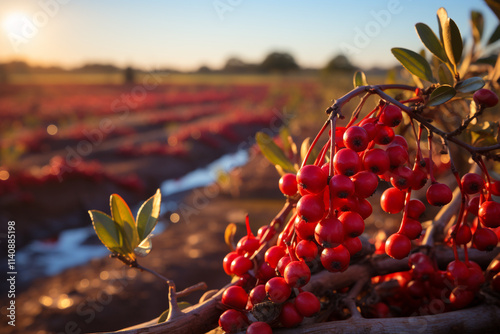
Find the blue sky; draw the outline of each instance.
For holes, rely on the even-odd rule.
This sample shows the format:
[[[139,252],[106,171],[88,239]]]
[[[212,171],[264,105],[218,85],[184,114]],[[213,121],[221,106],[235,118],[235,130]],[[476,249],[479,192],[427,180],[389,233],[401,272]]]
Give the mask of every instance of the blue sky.
[[[437,32],[436,10],[445,6],[450,17],[456,21],[466,39],[470,39],[469,17],[471,8],[484,13],[486,22],[485,31],[488,36],[499,22],[482,0],[431,1],[427,0],[340,1],[260,0],[165,0],[161,1],[91,0],[3,0],[0,4],[0,61],[22,59],[45,65],[57,64],[69,67],[89,62],[110,62],[121,66],[130,65],[149,69],[161,67],[175,67],[185,70],[193,70],[204,64],[214,68],[221,67],[231,55],[249,62],[260,62],[267,53],[276,50],[290,52],[301,66],[320,67],[340,51],[346,53],[355,64],[364,68],[396,64],[389,49],[396,46],[419,50],[421,44],[414,30],[415,22],[425,22]]]

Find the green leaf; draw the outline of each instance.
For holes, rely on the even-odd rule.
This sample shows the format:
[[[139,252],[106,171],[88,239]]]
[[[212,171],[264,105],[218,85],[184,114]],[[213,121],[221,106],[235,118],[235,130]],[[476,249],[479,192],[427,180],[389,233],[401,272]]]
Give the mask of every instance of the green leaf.
[[[365,73],[362,71],[356,71],[353,78],[353,84],[355,88],[361,86],[367,86],[368,84],[367,82]]]
[[[443,32],[445,23],[447,21],[448,17],[447,11],[442,7],[438,9],[437,14],[438,23],[439,29],[439,33],[441,42],[444,46],[444,44]]]
[[[499,126],[498,122],[492,122],[486,121],[479,124],[474,125],[468,129],[471,135],[471,144],[477,147],[494,145],[498,143],[497,137],[498,137]]]
[[[500,1],[496,0],[484,0],[497,17],[499,20],[500,18]]]
[[[156,193],[146,201],[143,204],[138,211],[136,219],[139,242],[141,242],[148,237],[156,225],[159,217],[160,212],[161,200],[161,193],[159,189],[157,189]]]
[[[487,43],[487,45],[493,44],[494,43],[500,39],[500,24],[499,24],[494,31],[490,37]]]
[[[168,317],[169,313],[169,309],[167,309],[161,314],[158,320],[158,323],[162,323],[166,321]],[[183,301],[184,302],[178,302],[177,305],[178,306],[180,310],[182,310],[186,308],[191,306],[191,304],[187,302]]]
[[[481,12],[475,11],[471,11],[471,18],[472,32],[473,38],[475,43],[478,44],[480,43],[483,35],[484,25],[484,18]]]
[[[459,82],[455,87],[456,90],[461,93],[469,93],[477,91],[477,90],[482,88],[485,84],[485,83],[482,78],[478,77],[472,77],[465,80]]]
[[[305,138],[301,145],[301,160],[305,160],[304,159],[311,145],[311,141],[310,137],[306,137],[308,138]],[[306,160],[305,165],[313,164],[318,154],[317,149],[313,148],[309,156],[307,162]]]
[[[463,43],[461,35],[459,29],[454,21],[450,18],[448,18],[443,27],[443,44],[447,55],[449,60],[454,65],[455,69],[461,59],[463,48]]]
[[[450,86],[454,84],[454,77],[449,68],[446,64],[441,63],[438,68],[438,75],[439,83],[442,85],[446,84]]]
[[[112,252],[123,253],[120,244],[120,234],[116,224],[110,216],[100,211],[96,210],[88,210],[89,214],[91,218],[94,229],[98,237],[103,244]]]
[[[438,87],[431,93],[428,103],[427,101],[427,106],[436,106],[444,103],[448,101],[456,95],[456,92],[454,88],[448,85],[442,85]]]
[[[434,79],[432,75],[432,71],[428,62],[422,56],[415,52],[407,49],[401,48],[392,48],[391,51],[398,60],[409,72],[422,79],[430,82],[434,82]]]
[[[283,146],[283,150],[287,155],[292,150],[290,142],[290,132],[287,126],[286,125],[282,125],[279,130],[279,135]]]
[[[285,155],[283,151],[275,144],[272,138],[268,135],[262,132],[257,132],[256,137],[256,141],[259,147],[266,158],[272,163],[279,166],[287,172],[293,173],[297,172],[293,165]]]
[[[124,246],[129,253],[132,254],[134,249],[138,246],[140,242],[135,222],[129,207],[124,200],[120,196],[116,194],[112,194],[110,197],[110,204],[112,216],[112,219],[116,222],[123,234],[124,240]]]
[[[446,55],[446,53],[439,39],[435,34],[430,27],[423,23],[417,23],[415,26],[418,35],[424,45],[432,54],[445,63],[449,61]]]

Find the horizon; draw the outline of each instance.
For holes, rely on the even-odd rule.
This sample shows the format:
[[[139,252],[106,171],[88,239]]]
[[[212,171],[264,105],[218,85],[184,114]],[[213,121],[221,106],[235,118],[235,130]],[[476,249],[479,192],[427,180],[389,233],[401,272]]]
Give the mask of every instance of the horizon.
[[[260,63],[266,55],[273,51],[290,53],[302,68],[323,68],[330,59],[339,54],[345,54],[353,65],[363,69],[392,67],[398,63],[389,51],[391,47],[403,47],[417,51],[423,48],[413,26],[418,22],[424,22],[437,32],[436,11],[439,7],[445,7],[450,17],[456,21],[465,40],[470,39],[469,15],[471,10],[479,10],[485,17],[484,35],[488,38],[498,23],[498,19],[482,0],[443,1],[438,5],[430,1],[406,1],[390,0],[382,3],[363,0],[346,3],[317,2],[312,5],[301,3],[290,6],[288,2],[278,1],[270,4],[262,0],[251,2],[239,0],[182,1],[154,1],[143,3],[110,1],[105,3],[89,0],[84,3],[66,0],[19,1],[7,0],[0,4],[1,33],[0,38],[0,62],[19,60],[34,66],[59,66],[65,69],[76,68],[88,64],[112,64],[118,67],[150,68],[169,68],[192,72],[203,66],[219,70],[231,56],[248,63]]]

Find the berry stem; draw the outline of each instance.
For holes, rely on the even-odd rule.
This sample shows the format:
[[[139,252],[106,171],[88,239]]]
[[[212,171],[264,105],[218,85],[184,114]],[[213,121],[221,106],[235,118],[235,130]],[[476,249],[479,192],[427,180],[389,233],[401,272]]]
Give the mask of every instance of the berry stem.
[[[346,126],[346,128],[348,128],[358,119],[359,115],[360,112],[369,96],[373,95],[372,94],[371,92],[367,92],[361,99],[361,100],[355,110],[352,114],[351,118],[349,122]]]
[[[335,153],[336,143],[336,122],[337,118],[336,115],[330,119],[331,134],[330,143],[330,151],[329,172],[329,176],[334,176],[335,174],[333,163]]]
[[[316,136],[314,140],[308,150],[304,159],[302,163],[301,168],[305,165],[311,153],[313,148],[314,148],[322,134],[329,124],[330,123],[328,119],[323,125],[322,127]]]
[[[429,160],[429,165],[428,167],[431,183],[436,183],[436,181],[434,177],[433,168],[434,163],[433,162],[433,152],[432,143],[433,133],[430,131],[428,131],[428,140]]]

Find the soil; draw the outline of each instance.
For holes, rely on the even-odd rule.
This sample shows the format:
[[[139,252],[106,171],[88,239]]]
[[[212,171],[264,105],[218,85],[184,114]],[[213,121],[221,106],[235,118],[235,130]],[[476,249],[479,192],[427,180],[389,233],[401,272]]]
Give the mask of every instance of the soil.
[[[148,256],[139,260],[139,264],[154,270],[175,281],[178,291],[202,281],[207,284],[209,290],[221,288],[231,280],[222,270],[222,260],[229,250],[224,241],[224,230],[229,222],[239,223],[236,240],[244,234],[243,222],[246,214],[250,215],[253,232],[257,231],[259,226],[269,223],[284,204],[284,200],[276,186],[279,176],[272,166],[260,155],[252,155],[248,164],[232,172],[232,184],[240,187],[225,188],[215,185],[193,191],[184,200],[179,209],[181,220],[177,223],[168,223],[165,231],[153,238],[153,249]],[[168,306],[166,285],[152,274],[127,267],[116,259],[100,258],[82,266],[71,268],[56,276],[38,279],[22,292],[16,295],[16,327],[8,326],[5,320],[1,322],[1,333],[82,333],[119,330],[158,317]],[[180,300],[195,304],[205,291],[198,291]],[[246,197],[236,196],[235,188]]]

